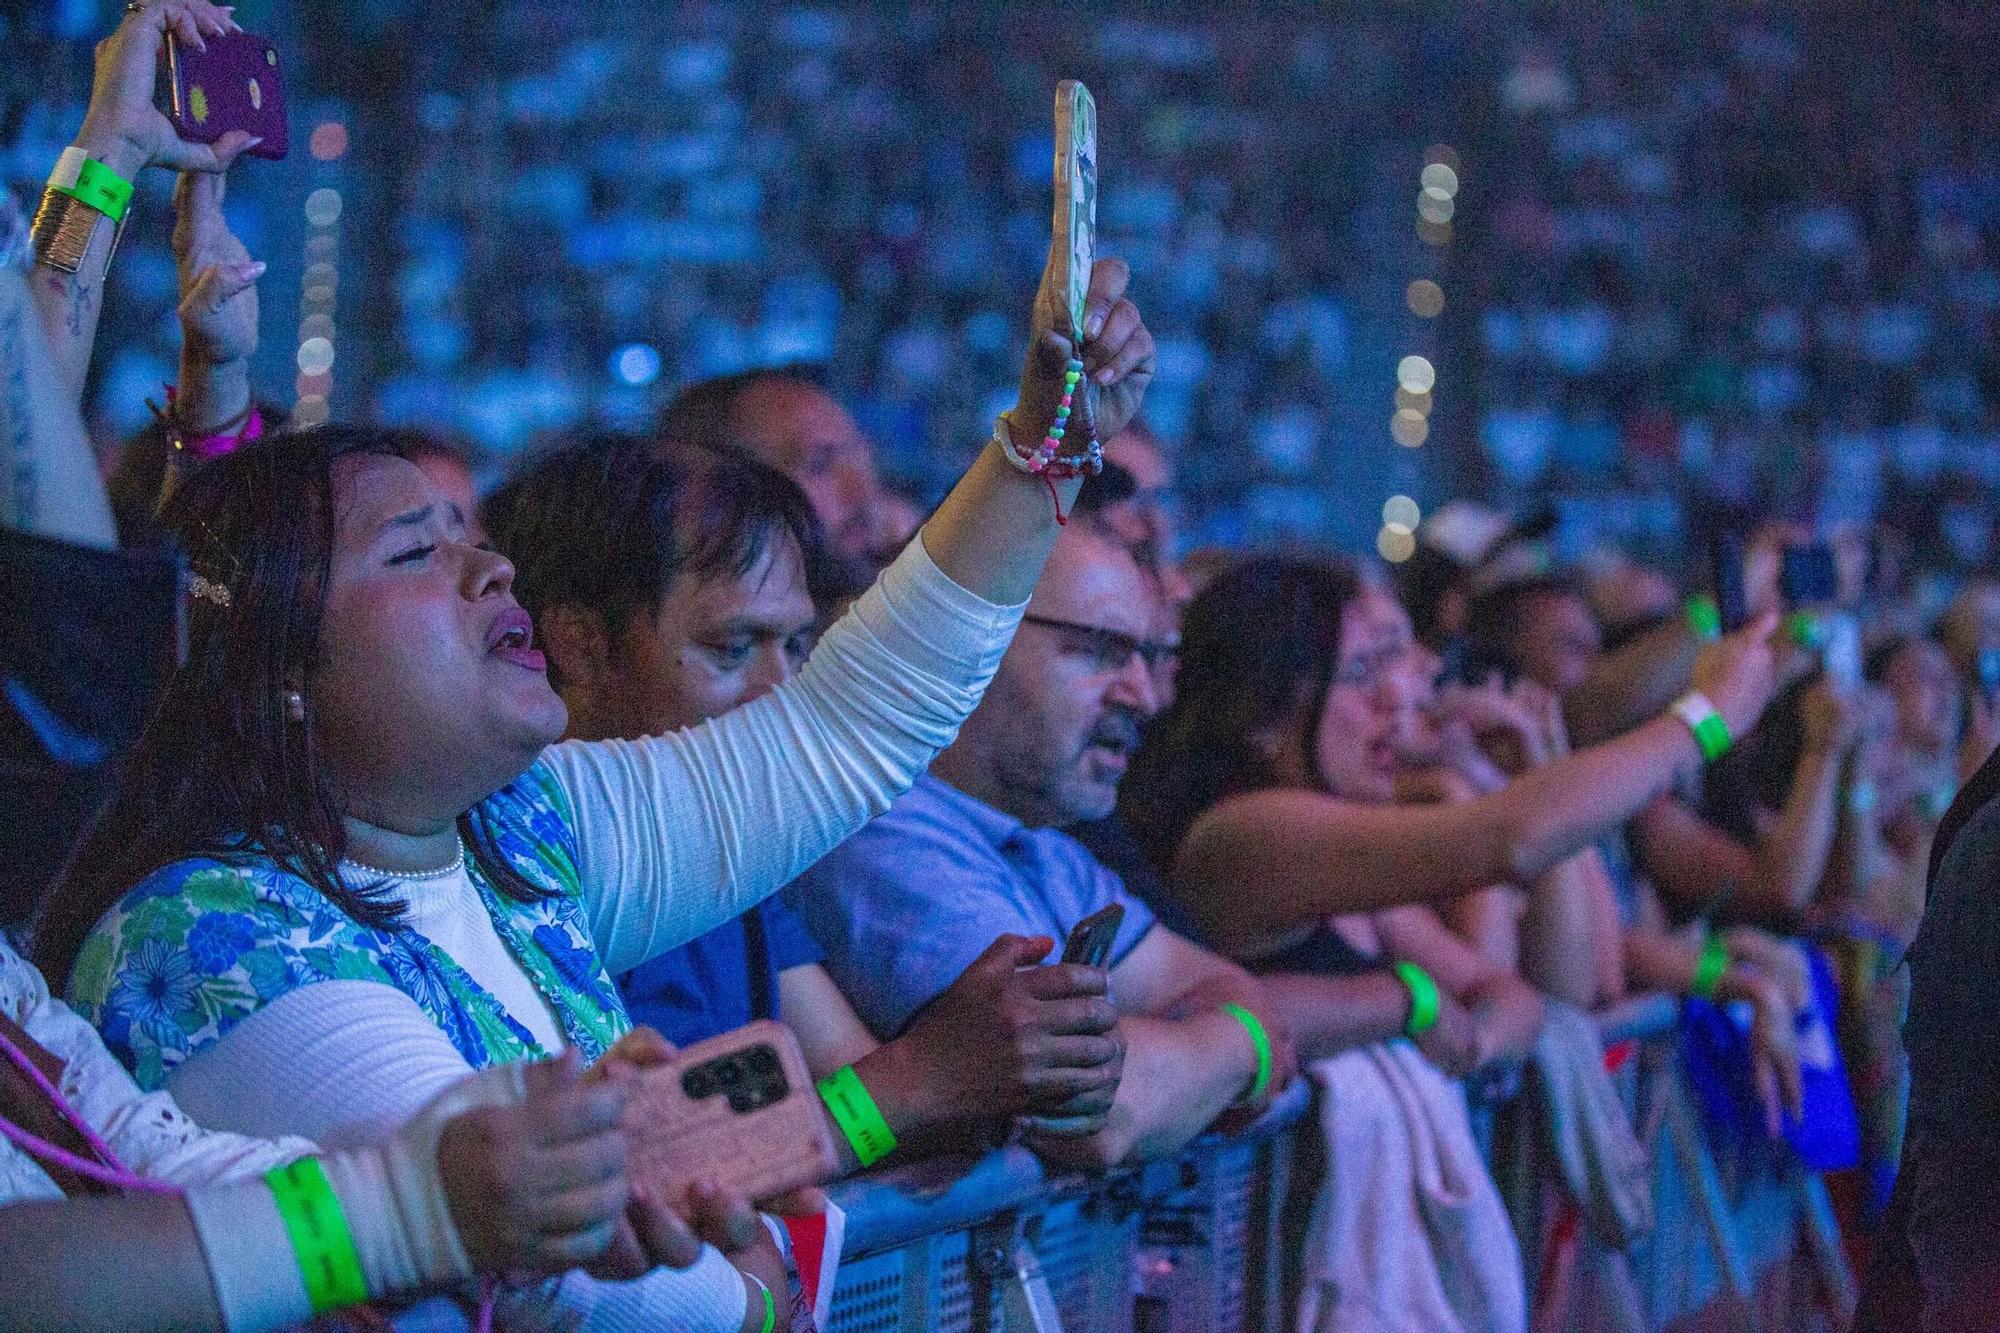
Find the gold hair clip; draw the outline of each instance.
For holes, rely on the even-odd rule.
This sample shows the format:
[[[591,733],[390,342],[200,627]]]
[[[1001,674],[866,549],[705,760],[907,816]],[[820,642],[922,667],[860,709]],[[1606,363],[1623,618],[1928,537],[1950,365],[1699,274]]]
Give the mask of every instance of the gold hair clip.
[[[232,602],[230,591],[224,584],[210,580],[199,574],[191,574],[189,585],[189,593],[192,598],[211,602],[220,609],[228,609]]]

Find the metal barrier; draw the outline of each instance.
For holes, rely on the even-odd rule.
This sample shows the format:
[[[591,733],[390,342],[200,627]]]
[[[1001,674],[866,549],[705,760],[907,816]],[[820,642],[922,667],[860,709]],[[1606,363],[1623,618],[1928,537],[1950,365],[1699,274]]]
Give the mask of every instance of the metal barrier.
[[[1025,1148],[1007,1148],[976,1159],[941,1157],[843,1182],[828,1192],[848,1216],[844,1255],[832,1303],[830,1333],[1280,1333],[1297,1298],[1286,1246],[1297,1243],[1299,1218],[1283,1216],[1302,1146],[1313,1149],[1307,1084],[1294,1083],[1259,1123],[1234,1136],[1204,1136],[1175,1157],[1101,1177],[1050,1174]],[[1692,1189],[1705,1195],[1710,1217],[1730,1217],[1716,1186],[1716,1170],[1677,1084],[1673,1040],[1679,1004],[1668,996],[1636,997],[1596,1016],[1606,1048],[1633,1041],[1642,1053],[1618,1074],[1641,1137],[1657,1157],[1656,1192]],[[1679,1265],[1688,1237],[1660,1237],[1676,1255],[1643,1244],[1631,1256],[1609,1256],[1629,1296],[1616,1318],[1599,1305],[1568,1310],[1588,1327],[1657,1327],[1686,1309],[1692,1290],[1665,1291],[1658,1275]],[[1829,1259],[1824,1187],[1815,1178],[1796,1172],[1797,1220],[1837,1307],[1853,1287],[1836,1251]],[[1742,1295],[1752,1277],[1737,1239],[1726,1230],[1702,1239],[1722,1268],[1716,1291]],[[1537,1299],[1537,1328],[1561,1328],[1573,1321]],[[1542,1264],[1526,1237],[1531,1283]]]
[[[1007,1148],[978,1159],[941,1157],[842,1183],[828,1192],[847,1215],[846,1245],[832,1304],[829,1333],[1049,1333],[1225,1333],[1251,1327],[1277,1329],[1282,1321],[1277,1254],[1271,1242],[1291,1149],[1290,1128],[1305,1114],[1310,1095],[1302,1083],[1287,1090],[1259,1122],[1235,1136],[1205,1136],[1172,1158],[1101,1177],[1050,1174],[1026,1149]]]

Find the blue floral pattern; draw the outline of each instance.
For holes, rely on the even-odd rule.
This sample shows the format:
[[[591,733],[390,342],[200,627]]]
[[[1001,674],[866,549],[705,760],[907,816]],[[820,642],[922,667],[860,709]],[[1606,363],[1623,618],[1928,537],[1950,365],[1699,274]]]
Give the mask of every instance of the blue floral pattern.
[[[529,1031],[451,958],[413,928],[378,930],[350,919],[303,880],[265,859],[247,856],[236,860],[192,859],[164,867],[130,890],[93,929],[74,966],[68,996],[144,1088],[158,1088],[173,1069],[277,997],[322,980],[364,980],[389,985],[410,996],[475,1068],[544,1054]],[[512,868],[551,896],[526,904],[500,895],[472,862],[471,878],[502,939],[561,1022],[566,1037],[587,1060],[597,1059],[631,1024],[599,958],[582,913],[575,839],[561,791],[540,764],[475,809],[472,819],[493,841]]]

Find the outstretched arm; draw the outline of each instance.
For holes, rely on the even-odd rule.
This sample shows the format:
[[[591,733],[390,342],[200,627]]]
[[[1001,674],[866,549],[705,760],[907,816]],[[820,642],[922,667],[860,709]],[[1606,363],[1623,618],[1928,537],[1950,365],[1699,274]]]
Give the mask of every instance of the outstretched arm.
[[[1233,953],[1248,955],[1267,949],[1281,932],[1317,917],[1439,899],[1495,882],[1530,883],[1616,826],[1702,761],[1701,751],[1682,720],[1667,714],[1627,735],[1552,762],[1498,791],[1463,804],[1410,807],[1363,806],[1310,789],[1271,789],[1225,800],[1198,818],[1175,857],[1188,902],[1227,902],[1230,910],[1200,924]],[[1768,639],[1776,620],[1769,617],[1718,645],[1697,671],[1696,683],[1721,709],[1732,735],[1744,735],[1760,715],[1772,689],[1772,660]],[[1228,886],[1248,881],[1261,885],[1259,894],[1229,896]]]

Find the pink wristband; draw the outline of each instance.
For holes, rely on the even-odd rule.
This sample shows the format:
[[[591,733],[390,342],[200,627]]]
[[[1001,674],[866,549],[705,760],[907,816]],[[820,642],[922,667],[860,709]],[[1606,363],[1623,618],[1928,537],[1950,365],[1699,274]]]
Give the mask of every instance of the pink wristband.
[[[201,461],[209,461],[227,454],[243,445],[261,438],[263,427],[261,413],[253,402],[240,430],[195,438],[186,436],[174,422],[173,414],[178,395],[176,387],[169,384],[166,388],[170,441],[175,449]]]

